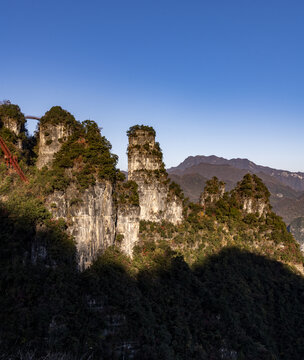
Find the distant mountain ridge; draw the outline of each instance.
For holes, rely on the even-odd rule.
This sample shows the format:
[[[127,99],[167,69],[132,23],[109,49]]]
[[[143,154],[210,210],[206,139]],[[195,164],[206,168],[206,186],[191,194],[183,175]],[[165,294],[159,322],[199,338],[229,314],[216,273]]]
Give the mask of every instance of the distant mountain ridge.
[[[271,193],[271,203],[275,212],[282,216],[286,224],[290,224],[294,219],[304,216],[304,173],[300,172],[292,172],[284,170],[279,170],[264,166],[258,165],[247,159],[233,159],[229,160],[214,155],[210,156],[197,155],[199,156],[190,156],[184,160],[181,164],[176,167],[172,167],[167,170],[171,179],[179,184],[182,188],[186,196],[192,201],[198,201],[201,192],[202,192],[207,180],[215,176],[226,183],[226,190],[230,191],[247,172],[254,173],[260,177],[266,185]]]
[[[269,175],[274,178],[279,180],[281,183],[290,187],[294,190],[299,192],[304,191],[304,172],[292,172],[284,170],[280,170],[256,164],[248,159],[235,158],[230,160],[220,157],[214,155],[208,156],[198,155],[196,156],[190,156],[185,159],[181,164],[176,167],[171,167],[167,172],[176,174],[178,170],[182,172],[185,170],[192,167],[203,163],[207,164],[218,165],[228,165],[238,169],[245,170],[255,173],[263,173]]]

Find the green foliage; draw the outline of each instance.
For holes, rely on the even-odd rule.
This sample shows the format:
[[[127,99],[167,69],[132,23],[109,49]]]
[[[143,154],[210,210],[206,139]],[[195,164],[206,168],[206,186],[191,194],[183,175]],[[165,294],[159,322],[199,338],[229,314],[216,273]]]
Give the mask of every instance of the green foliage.
[[[20,124],[23,126],[25,123],[25,118],[18,105],[12,104],[8,102],[4,102],[3,104],[0,104],[0,127],[4,117],[16,120],[18,124]]]
[[[138,184],[134,181],[128,181],[124,182],[118,182],[116,188],[116,197],[119,205],[128,205],[139,206],[139,205]]]
[[[207,181],[205,186],[204,191],[205,192],[209,194],[220,194],[221,192],[221,191],[225,185],[225,183],[221,181],[219,181],[217,177],[214,176],[213,178]]]
[[[157,134],[153,128],[153,127],[148,126],[144,125],[137,125],[130,127],[128,131],[127,132],[127,136],[136,136],[136,132],[137,130],[141,130],[147,132],[148,132],[149,135],[154,136]]]
[[[176,183],[172,181],[169,184],[169,193],[168,195],[169,197],[173,195],[182,200],[184,199],[184,195],[182,190],[180,186]]]
[[[74,128],[77,127],[77,122],[74,117],[73,115],[72,115],[67,111],[63,109],[59,106],[53,106],[50,110],[46,112],[44,116],[40,119],[40,126],[44,126],[48,124],[56,125],[61,124],[65,125],[70,128]]]
[[[267,201],[269,200],[270,194],[270,193],[267,188],[262,181],[257,175],[247,173],[242,180],[243,181],[238,182],[237,186],[235,190],[235,194],[238,196],[242,196],[251,197],[257,199],[263,199]]]
[[[115,240],[117,244],[121,244],[124,238],[124,235],[119,233],[117,234],[116,235]]]
[[[75,206],[79,205],[83,203],[83,200],[82,199],[78,197],[75,197],[71,199],[70,202],[70,206],[76,205]]]
[[[81,191],[95,184],[97,180],[108,180],[113,181],[124,176],[116,168],[118,157],[110,152],[112,146],[105,137],[100,135],[100,131],[96,123],[90,120],[86,120],[75,128],[73,133],[63,145],[60,150],[56,153],[51,170],[44,169],[36,181],[45,183],[45,193],[50,193],[56,190],[65,190],[71,182],[76,183],[77,187]],[[73,171],[66,171],[69,169]]]
[[[18,138],[15,133],[14,133],[10,130],[7,128],[4,127],[0,128],[0,135],[4,140],[11,153],[15,155],[20,154],[20,152],[16,145]],[[0,149],[0,154],[3,154],[3,152],[1,148]]]

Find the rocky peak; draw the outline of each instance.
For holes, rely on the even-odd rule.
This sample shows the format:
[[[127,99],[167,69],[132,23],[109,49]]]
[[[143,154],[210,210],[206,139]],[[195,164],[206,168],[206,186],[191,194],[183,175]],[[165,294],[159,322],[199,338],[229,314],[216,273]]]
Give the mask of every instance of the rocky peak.
[[[129,146],[135,146],[137,145],[142,146],[146,144],[147,143],[151,146],[155,145],[155,138],[156,134],[154,129],[152,127],[141,125],[142,126],[137,125],[130,128],[127,134],[128,134],[129,138]]]
[[[129,138],[128,155],[128,168],[129,180],[135,181],[138,185],[139,202],[140,212],[140,220],[152,221],[159,222],[164,220],[169,222],[176,223],[182,221],[182,202],[169,185],[168,176],[162,158],[162,152],[158,142],[155,142],[156,133],[152,127],[141,125],[137,125],[130,128],[127,134]]]
[[[74,116],[67,111],[58,106],[54,106],[40,119],[39,134],[39,151],[37,163],[37,167],[40,169],[44,166],[49,165],[53,160],[54,156],[60,149],[63,143],[67,141],[68,137],[72,134],[74,130],[77,125],[77,121],[75,120]]]
[[[216,202],[221,198],[222,198],[225,192],[225,183],[221,181],[219,181],[217,177],[213,177],[213,178],[207,181],[203,192],[202,193],[200,197],[200,204],[201,204],[203,208]]]
[[[270,204],[269,202],[270,194],[267,188],[259,177],[254,174],[247,173],[243,178],[237,185],[235,189],[232,191],[232,195],[245,213],[249,214],[253,213],[257,213],[260,217],[265,215],[270,209]]]
[[[24,115],[22,114],[20,109],[18,105],[11,104],[10,102],[4,102],[4,103],[0,105],[0,126],[3,126],[7,128],[17,136],[20,136],[21,133],[25,131],[25,123],[26,121]]]
[[[150,181],[154,177],[167,176],[162,158],[162,153],[158,142],[155,142],[155,131],[152,127],[141,125],[137,125],[132,127],[131,127],[127,133],[129,137],[128,156],[128,176],[129,180],[140,181]]]

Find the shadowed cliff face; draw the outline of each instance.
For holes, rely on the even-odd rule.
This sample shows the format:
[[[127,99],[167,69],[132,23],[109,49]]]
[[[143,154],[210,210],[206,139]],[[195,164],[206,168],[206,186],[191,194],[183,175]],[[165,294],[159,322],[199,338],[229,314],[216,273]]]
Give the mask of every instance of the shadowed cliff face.
[[[116,250],[110,249],[95,262],[92,267],[83,273],[76,272],[76,263],[71,260],[76,250],[68,245],[60,227],[47,228],[42,231],[41,236],[52,259],[41,260],[34,265],[29,262],[32,241],[35,237],[35,225],[28,215],[12,217],[8,209],[1,208],[0,280],[1,284],[0,307],[0,334],[2,354],[13,359],[22,358],[20,353],[35,353],[34,358],[39,359],[47,353],[67,354],[61,358],[126,359],[266,359],[302,360],[304,348],[304,280],[281,263],[234,248],[224,248],[217,254],[206,256],[191,268],[167,246],[150,251],[147,247],[138,249],[132,262]],[[140,264],[150,258],[149,268]]]

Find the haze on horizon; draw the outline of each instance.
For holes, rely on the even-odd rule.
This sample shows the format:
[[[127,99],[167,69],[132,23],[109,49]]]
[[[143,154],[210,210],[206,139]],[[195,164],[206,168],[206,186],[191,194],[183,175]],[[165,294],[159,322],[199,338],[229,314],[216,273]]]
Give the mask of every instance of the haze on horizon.
[[[127,128],[136,124],[148,124],[156,129],[167,167],[176,166],[190,155],[214,155],[226,158],[247,158],[257,164],[292,171],[304,171],[304,121],[304,41],[304,3],[299,0],[289,2],[281,0],[257,1],[238,0],[200,1],[157,0],[151,1],[81,1],[61,0],[29,1],[18,0],[1,3],[0,21],[1,37],[0,78],[0,100],[7,99],[19,105],[24,113],[41,117],[51,106],[58,105],[71,112],[78,120],[93,119],[103,128],[102,132],[113,145],[113,150],[120,158],[118,166],[126,171]],[[29,122],[30,133],[34,130],[36,122]]]

